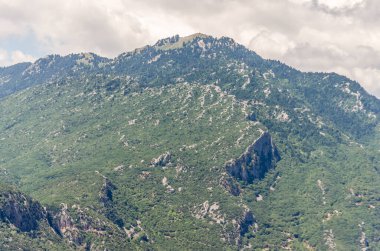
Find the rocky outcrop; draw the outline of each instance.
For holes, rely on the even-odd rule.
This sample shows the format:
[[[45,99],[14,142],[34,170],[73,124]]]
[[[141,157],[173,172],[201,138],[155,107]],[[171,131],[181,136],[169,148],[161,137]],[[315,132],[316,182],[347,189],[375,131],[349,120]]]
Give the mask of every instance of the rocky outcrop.
[[[218,202],[213,202],[211,205],[207,199],[206,201],[199,205],[194,207],[193,214],[194,217],[198,219],[204,219],[206,218],[211,221],[221,225],[226,224],[226,220],[225,217],[220,210],[220,206]]]
[[[113,199],[113,191],[118,188],[107,178],[104,178],[103,186],[102,187],[99,193],[99,199],[102,204],[106,207],[110,205],[112,203]]]
[[[254,217],[251,211],[250,210],[246,210],[245,212],[244,210],[243,216],[241,218],[239,223],[240,227],[240,236],[244,236],[245,234],[249,232],[249,227],[253,225],[255,221]]]
[[[241,180],[247,183],[252,183],[256,179],[262,179],[269,170],[275,167],[276,162],[277,162],[281,159],[277,148],[273,142],[271,136],[268,132],[264,132],[254,143],[250,145],[242,155],[236,159],[231,160],[226,163],[226,169],[229,174],[236,179]]]
[[[61,205],[61,209],[55,214],[49,215],[51,216],[50,223],[53,228],[58,234],[71,242],[76,244],[77,245],[81,245],[84,239],[79,230],[75,225],[75,221],[74,220],[71,216],[69,212],[68,208],[66,204],[62,203]]]
[[[62,203],[60,209],[52,208],[46,209],[38,202],[18,191],[12,188],[3,188],[0,183],[0,222],[12,225],[19,231],[25,232],[30,236],[37,237],[41,235],[52,240],[61,240],[81,249],[85,249],[89,245],[94,244],[89,236],[94,236],[105,240],[110,238],[113,234],[117,234],[122,237],[126,235],[122,229],[116,227],[103,217],[105,216],[118,225],[123,225],[123,223],[119,224],[118,219],[114,220],[109,214],[113,212],[112,197],[112,191],[117,188],[106,178],[100,192],[100,202],[103,203],[105,210],[96,211],[87,207],[82,209],[79,205],[73,205],[69,208],[67,204]]]
[[[172,157],[170,152],[167,152],[161,155],[156,158],[153,158],[151,162],[151,165],[154,166],[165,166],[170,163],[171,159],[171,157]]]
[[[37,230],[39,226],[39,221],[45,218],[47,214],[45,209],[37,202],[33,200],[29,197],[17,191],[7,190],[0,193],[0,221],[6,222],[12,224],[20,230],[24,232],[28,232],[33,230]]]
[[[242,237],[246,235],[249,231],[251,226],[255,223],[255,218],[253,214],[249,208],[245,206],[243,211],[239,217],[232,220],[232,226],[231,231],[229,231],[225,232],[225,239],[230,243],[239,246],[241,245]]]
[[[241,192],[241,189],[237,181],[230,177],[226,175],[224,175],[220,180],[220,185],[224,188],[231,194],[235,196],[239,196]]]
[[[74,245],[79,248],[94,244],[89,236],[93,238],[98,238],[104,240],[109,238],[113,234],[117,234],[122,236],[126,236],[122,229],[113,228],[111,224],[102,217],[96,212],[86,207],[82,208],[78,205],[73,205],[69,207],[63,202],[59,211],[51,214],[49,222],[56,232],[58,234],[70,243],[74,244]]]
[[[124,226],[124,222],[119,216],[118,212],[114,206],[113,199],[113,193],[117,188],[109,179],[104,176],[103,186],[102,187],[99,193],[99,200],[103,207],[102,209],[98,210],[98,212],[104,215],[110,220],[121,228],[125,227]]]

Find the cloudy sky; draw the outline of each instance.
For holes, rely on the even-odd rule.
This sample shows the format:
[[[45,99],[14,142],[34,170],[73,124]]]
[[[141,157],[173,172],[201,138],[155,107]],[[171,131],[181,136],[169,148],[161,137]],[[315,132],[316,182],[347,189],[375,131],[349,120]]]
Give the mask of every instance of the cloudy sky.
[[[23,61],[31,61],[48,54],[65,54],[90,51],[108,57],[113,57],[123,52],[152,43],[161,38],[177,34],[184,36],[197,32],[201,32],[215,36],[229,36],[266,58],[277,59],[301,70],[312,71],[338,72],[358,81],[371,93],[380,97],[380,17],[380,0],[204,0],[200,1],[190,0],[58,0],[0,0],[0,67]]]

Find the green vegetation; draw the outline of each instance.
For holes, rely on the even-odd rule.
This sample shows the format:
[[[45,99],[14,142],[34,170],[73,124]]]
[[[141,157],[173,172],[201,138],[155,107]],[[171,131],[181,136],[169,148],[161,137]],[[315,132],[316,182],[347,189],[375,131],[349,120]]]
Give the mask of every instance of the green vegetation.
[[[380,249],[380,196],[380,154],[380,101],[369,95],[356,83],[336,74],[302,73],[275,61],[265,60],[228,38],[216,39],[202,34],[186,38],[173,37],[109,60],[92,54],[78,54],[65,57],[50,56],[30,65],[26,64],[0,69],[0,88],[0,249],[60,250],[64,249],[111,250],[137,249],[142,250],[225,250],[250,249],[337,250]],[[242,156],[264,131],[269,131],[281,155],[281,161],[260,180],[247,184],[226,173],[226,163]],[[26,206],[17,212],[34,220],[32,212],[39,213],[38,228],[23,232],[12,220],[9,208],[18,204]],[[24,204],[25,194],[37,201]],[[252,158],[264,158],[259,151]],[[46,207],[46,211],[37,210],[41,205]],[[17,194],[12,203],[10,194]],[[234,188],[240,193],[230,193]]]

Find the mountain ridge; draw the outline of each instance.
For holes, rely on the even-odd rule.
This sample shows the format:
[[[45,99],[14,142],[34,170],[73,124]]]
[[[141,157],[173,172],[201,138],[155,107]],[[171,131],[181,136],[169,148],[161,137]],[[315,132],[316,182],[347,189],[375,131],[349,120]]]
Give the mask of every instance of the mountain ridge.
[[[133,50],[129,52],[124,52],[113,58],[103,57],[92,52],[82,53],[72,53],[67,55],[51,54],[45,57],[38,59],[33,63],[25,62],[14,65],[3,67],[0,68],[0,72],[10,70],[16,68],[20,68],[31,65],[36,64],[38,65],[39,61],[51,59],[58,57],[62,59],[70,58],[72,57],[77,58],[77,60],[81,59],[80,56],[91,55],[97,59],[107,61],[104,63],[109,63],[118,59],[119,58],[130,54],[139,53],[145,50],[153,48],[157,50],[161,50],[159,44],[169,43],[171,47],[172,46],[178,43],[184,42],[185,45],[192,42],[201,40],[203,38],[211,38],[212,40],[223,41],[227,41],[226,45],[237,46],[246,48],[244,46],[235,42],[232,38],[223,36],[219,38],[209,35],[201,33],[195,33],[190,35],[182,37],[178,35],[173,36],[158,40],[154,45],[147,45],[138,49]],[[283,67],[285,66],[289,68],[289,70],[294,70],[300,72],[302,72],[277,60],[267,59],[262,59],[265,61],[275,62],[279,64],[279,67]],[[309,71],[301,73],[314,74],[330,74],[336,75],[339,77],[345,77],[342,75],[340,75],[333,72],[318,72]],[[254,51],[247,49],[249,51],[257,55]],[[175,46],[171,49],[177,49],[181,47],[176,48]],[[347,79],[349,81],[354,82],[358,82]],[[370,94],[366,91],[369,95],[374,96]]]
[[[323,250],[333,246],[343,249],[366,246],[375,249],[380,245],[378,241],[379,198],[378,193],[379,176],[378,163],[380,101],[366,92],[358,83],[336,74],[300,72],[277,61],[266,60],[231,39],[198,35],[180,39],[178,35],[155,43],[164,49],[157,49],[154,45],[123,54],[111,60],[87,52],[64,57],[49,56],[35,64],[23,64],[0,71],[2,82],[0,89],[0,183],[10,183],[48,208],[55,231],[43,222],[37,232],[15,233],[20,245],[46,248],[52,243],[58,247],[67,243],[73,249],[203,249],[268,249]],[[12,224],[6,220],[1,220],[0,247],[9,249]],[[11,70],[16,70],[12,79],[4,83]]]

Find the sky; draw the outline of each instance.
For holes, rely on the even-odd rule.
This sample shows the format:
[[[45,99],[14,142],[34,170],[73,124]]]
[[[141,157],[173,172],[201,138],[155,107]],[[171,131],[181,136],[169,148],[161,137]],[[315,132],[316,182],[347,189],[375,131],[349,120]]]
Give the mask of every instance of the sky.
[[[0,0],[0,67],[26,61],[32,61],[49,54],[65,54],[83,52],[93,52],[106,57],[114,57],[123,52],[130,51],[148,44],[153,44],[159,39],[175,35],[184,36],[199,32],[217,37],[226,36],[230,37],[266,58],[279,60],[300,70],[311,71],[336,72],[358,81],[368,92],[380,98],[380,17],[380,0],[192,0],[58,0]]]

